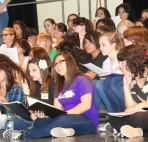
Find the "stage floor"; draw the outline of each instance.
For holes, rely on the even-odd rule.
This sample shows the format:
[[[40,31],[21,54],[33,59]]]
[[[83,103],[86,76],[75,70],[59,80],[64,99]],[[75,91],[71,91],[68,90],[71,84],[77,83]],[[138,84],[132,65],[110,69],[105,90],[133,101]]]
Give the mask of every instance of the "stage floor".
[[[61,138],[52,138],[36,139],[32,140],[16,141],[19,142],[148,142],[148,137],[142,137],[130,139],[120,138],[114,137],[109,134],[105,132],[101,132],[101,133],[94,135],[89,135],[77,136],[73,137]],[[0,138],[0,142],[9,142],[4,140],[1,138]]]

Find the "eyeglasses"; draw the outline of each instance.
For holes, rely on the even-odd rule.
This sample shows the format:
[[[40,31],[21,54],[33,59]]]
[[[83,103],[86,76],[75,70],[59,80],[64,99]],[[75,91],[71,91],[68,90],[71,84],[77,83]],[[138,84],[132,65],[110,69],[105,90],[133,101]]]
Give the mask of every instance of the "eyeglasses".
[[[11,34],[2,34],[1,37],[5,37],[9,35],[14,35],[14,33],[9,33]]]
[[[59,61],[55,63],[54,62],[54,67],[56,67],[56,66],[61,64],[67,60],[61,60]]]

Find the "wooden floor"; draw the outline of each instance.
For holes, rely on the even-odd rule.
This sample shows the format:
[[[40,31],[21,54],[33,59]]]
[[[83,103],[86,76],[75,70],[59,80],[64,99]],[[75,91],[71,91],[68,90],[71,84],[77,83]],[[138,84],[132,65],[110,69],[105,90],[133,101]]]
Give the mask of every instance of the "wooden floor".
[[[27,140],[21,141],[16,141],[19,142],[25,142],[23,141],[28,142],[148,142],[148,137],[142,137],[129,139],[121,138],[114,137],[109,134],[105,133],[106,132],[101,132],[101,133],[94,135],[89,135],[77,136],[73,137],[61,138],[51,138],[39,139],[31,140],[25,141]],[[1,138],[0,137],[0,142],[9,142],[7,141],[6,141]]]

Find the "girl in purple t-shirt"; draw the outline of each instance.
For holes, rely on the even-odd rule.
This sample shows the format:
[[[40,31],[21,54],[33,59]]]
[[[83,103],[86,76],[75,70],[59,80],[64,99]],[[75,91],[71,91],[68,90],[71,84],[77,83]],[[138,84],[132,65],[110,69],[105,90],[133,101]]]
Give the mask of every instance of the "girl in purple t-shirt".
[[[83,75],[78,71],[78,68],[74,59],[70,53],[65,51],[62,52],[58,54],[57,54],[53,62],[53,66],[52,71],[55,83],[55,91],[54,106],[57,108],[67,112],[67,114],[61,115],[53,118],[45,117],[44,113],[42,112],[37,111],[35,117],[32,117],[34,121],[34,125],[30,128],[21,131],[13,130],[8,130],[7,133],[9,132],[9,139],[15,132],[16,136],[18,136],[24,139],[28,139],[44,137],[48,137],[52,136],[57,137],[64,137],[76,135],[92,134],[96,133],[96,132],[98,125],[98,114],[95,103],[94,104],[93,93],[93,87],[91,82]],[[14,138],[17,139],[17,137]]]
[[[51,134],[54,136],[58,136],[56,133],[58,130],[61,134],[63,133],[59,131],[67,130],[66,129],[62,129],[65,128],[73,128],[73,132],[77,135],[78,134],[84,134],[93,133],[95,132],[98,125],[98,115],[94,101],[93,96],[93,88],[91,82],[84,76],[79,72],[76,64],[72,56],[67,52],[62,52],[57,55],[53,62],[54,67],[53,70],[53,74],[55,78],[56,82],[55,93],[55,98],[54,105],[59,109],[66,111],[68,115],[64,116],[63,122],[67,120],[65,127],[62,123],[63,126],[58,126],[63,128],[59,128],[55,128],[51,130]]]

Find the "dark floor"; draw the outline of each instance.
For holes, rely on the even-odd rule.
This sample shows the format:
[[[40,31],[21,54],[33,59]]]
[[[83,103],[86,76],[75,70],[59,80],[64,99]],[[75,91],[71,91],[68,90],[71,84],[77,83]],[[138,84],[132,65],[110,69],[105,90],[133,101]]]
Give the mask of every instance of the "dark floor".
[[[114,137],[109,134],[108,134],[104,132],[99,133],[101,134],[91,135],[77,136],[73,137],[61,138],[52,138],[40,139],[30,140],[26,141],[25,139],[25,142],[144,142],[148,142],[148,137],[143,138],[143,137],[129,139],[121,138]],[[6,141],[1,138],[0,137],[0,142],[9,142],[7,141]],[[24,141],[16,141],[19,142],[24,142]]]
[[[88,135],[78,136],[63,138],[49,138],[29,140],[19,141],[14,141],[17,142],[148,142],[148,135],[145,136],[147,137],[131,138],[133,139],[120,138],[114,137],[110,134],[109,134],[106,132],[100,132],[100,133],[93,135]],[[107,121],[107,117],[105,113],[104,112],[99,114],[100,126],[102,125],[103,126]],[[9,142],[5,140],[2,137],[2,132],[0,132],[0,142]]]

